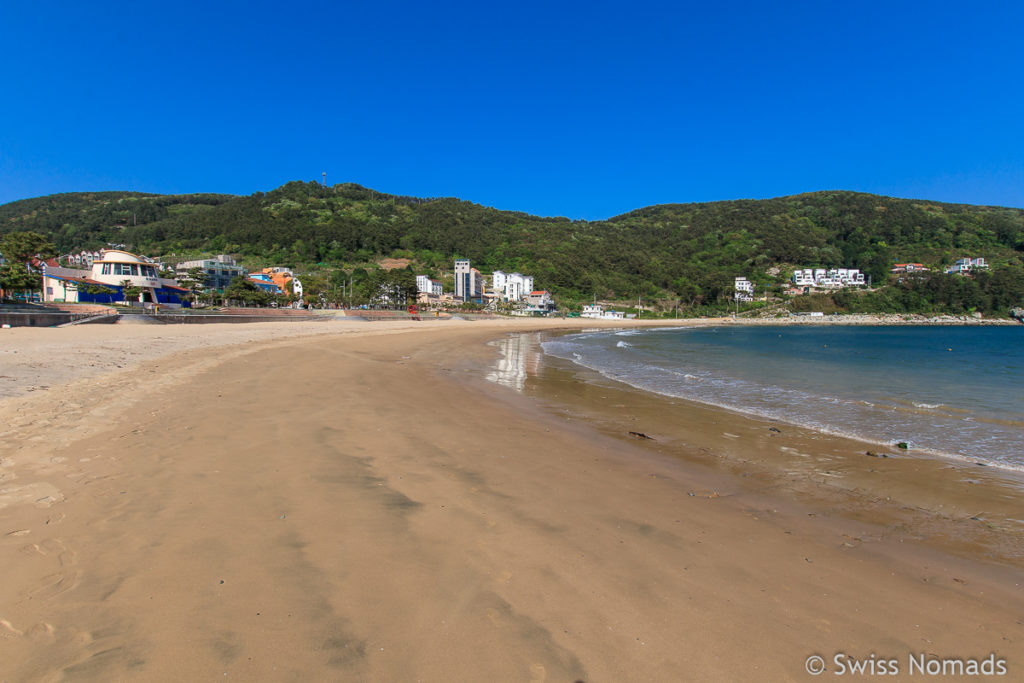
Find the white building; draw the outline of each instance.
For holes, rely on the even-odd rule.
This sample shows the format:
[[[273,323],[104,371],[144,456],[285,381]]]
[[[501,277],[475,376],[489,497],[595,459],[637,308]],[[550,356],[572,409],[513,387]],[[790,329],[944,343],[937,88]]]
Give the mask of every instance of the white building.
[[[468,259],[458,259],[454,261],[455,271],[455,296],[465,302],[475,299],[480,299],[483,295],[483,276],[476,268],[472,268]]]
[[[502,296],[504,292],[506,284],[507,274],[502,271],[498,270],[492,273],[492,290],[497,296]]]
[[[813,272],[809,269],[798,269],[794,271],[791,279],[794,284],[798,286],[814,286],[814,281]]]
[[[433,279],[426,275],[418,275],[416,278],[417,289],[418,293],[425,293],[434,296],[441,296],[443,289],[442,284],[440,281]]]
[[[583,306],[581,317],[595,319],[624,319],[624,313],[612,310],[605,310],[600,304],[587,304]]]
[[[533,291],[534,283],[534,277],[514,272],[509,274],[501,271],[495,271],[492,275],[492,290],[496,296],[506,301],[515,302],[523,301],[529,293]]]
[[[68,254],[67,261],[71,267],[76,268],[89,269],[94,262],[102,258],[102,251],[92,251],[84,250],[76,254]]]
[[[807,286],[821,288],[841,288],[865,285],[865,275],[857,269],[848,269],[844,268],[830,269],[818,268],[814,269],[799,269],[795,270],[791,279],[796,286]]]
[[[951,274],[964,275],[976,270],[988,269],[987,261],[983,258],[960,258],[949,268],[945,270],[946,274]]]
[[[471,267],[469,259],[458,259],[454,261],[455,281],[455,296],[460,298],[464,301],[468,298],[467,295],[471,290]]]
[[[736,277],[734,286],[735,296],[737,301],[753,301],[754,284],[746,279],[745,277]]]

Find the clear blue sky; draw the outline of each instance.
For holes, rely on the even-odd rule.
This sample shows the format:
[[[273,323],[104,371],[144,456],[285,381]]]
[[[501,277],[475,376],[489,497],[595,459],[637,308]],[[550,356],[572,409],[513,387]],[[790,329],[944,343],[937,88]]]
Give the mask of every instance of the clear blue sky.
[[[421,196],[454,196],[503,209],[597,220],[651,204],[775,196],[827,189],[845,189],[945,201],[1024,207],[1024,3],[1014,2],[600,2],[233,2],[59,2],[0,3],[0,203],[57,192],[96,190],[253,193],[296,179],[354,182],[385,192]]]

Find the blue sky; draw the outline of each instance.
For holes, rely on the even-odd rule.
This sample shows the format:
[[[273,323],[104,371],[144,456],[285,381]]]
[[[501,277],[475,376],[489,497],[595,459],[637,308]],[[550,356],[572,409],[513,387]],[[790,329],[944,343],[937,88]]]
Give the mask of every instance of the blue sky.
[[[698,2],[347,3],[343,2],[59,2],[5,2],[0,8],[0,203],[52,193],[91,190],[254,193],[297,179],[354,182],[386,192],[419,196],[455,196],[497,208],[593,220],[652,204],[777,196],[832,188],[944,201],[1024,207],[1024,4],[1009,2]]]

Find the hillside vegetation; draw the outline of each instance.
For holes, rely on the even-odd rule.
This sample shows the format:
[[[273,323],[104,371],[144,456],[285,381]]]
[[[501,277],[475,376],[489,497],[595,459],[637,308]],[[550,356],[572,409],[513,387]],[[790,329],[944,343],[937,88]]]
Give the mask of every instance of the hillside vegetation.
[[[821,192],[771,199],[651,206],[603,221],[582,221],[497,210],[454,198],[428,199],[389,195],[348,183],[326,188],[316,183],[292,182],[272,191],[244,197],[210,194],[162,195],[122,192],[70,193],[18,201],[0,206],[0,233],[32,230],[48,236],[61,252],[117,244],[148,255],[235,253],[251,264],[276,264],[311,270],[366,264],[387,256],[411,258],[417,271],[437,274],[450,267],[452,256],[469,258],[484,274],[496,269],[533,274],[537,283],[568,303],[592,299],[676,302],[693,308],[718,302],[731,291],[733,277],[745,274],[762,292],[784,281],[793,267],[854,267],[870,275],[877,286],[885,282],[893,262],[920,262],[937,270],[964,256],[987,258],[992,272],[961,286],[974,290],[969,304],[949,304],[958,297],[918,292],[913,296],[841,296],[831,303],[843,311],[861,307],[898,310],[999,310],[1007,300],[1019,305],[1024,296],[1024,210],[938,203],[847,192]]]

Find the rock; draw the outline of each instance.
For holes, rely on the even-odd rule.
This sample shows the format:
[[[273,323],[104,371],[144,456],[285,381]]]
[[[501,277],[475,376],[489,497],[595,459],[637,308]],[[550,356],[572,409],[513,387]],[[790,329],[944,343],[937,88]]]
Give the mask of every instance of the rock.
[[[629,434],[637,438],[645,440],[655,440],[651,437],[650,437],[643,433],[634,431],[630,431]]]

